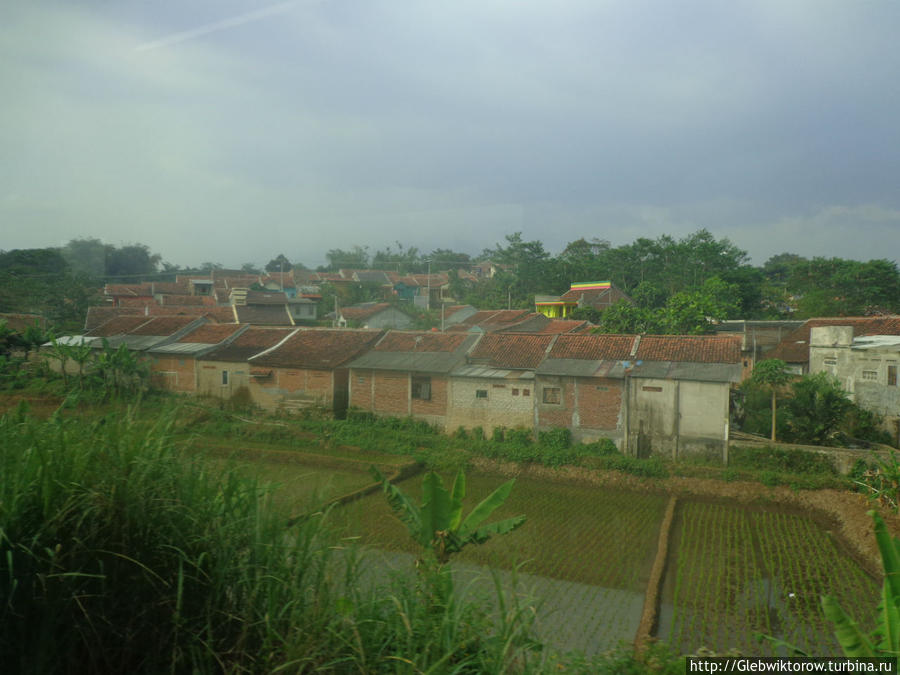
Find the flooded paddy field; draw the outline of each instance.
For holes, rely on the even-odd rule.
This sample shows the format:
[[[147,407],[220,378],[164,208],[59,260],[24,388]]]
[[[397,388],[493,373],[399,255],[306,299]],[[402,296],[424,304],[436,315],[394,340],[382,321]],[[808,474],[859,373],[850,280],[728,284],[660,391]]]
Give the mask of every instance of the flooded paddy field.
[[[754,635],[761,633],[783,640],[817,656],[838,655],[840,651],[820,608],[820,595],[833,594],[854,618],[872,617],[881,584],[866,573],[823,522],[795,508],[681,498],[672,527],[655,635],[685,654],[705,647],[721,652],[735,649],[748,656],[786,653],[769,642],[759,642]],[[493,568],[503,587],[538,600],[535,632],[552,647],[592,654],[635,639],[668,498],[666,494],[519,477],[507,502],[493,516],[497,519],[523,514],[528,518],[520,529],[480,546],[470,546],[453,559],[459,585],[484,597],[488,609],[495,602]],[[366,565],[379,577],[393,570],[412,574],[416,546],[379,491],[333,510],[328,516],[341,535],[368,548]],[[355,490],[372,481],[365,472],[343,468],[282,464],[261,470],[288,491],[297,506],[305,499]],[[492,473],[469,472],[467,511],[506,479]],[[421,475],[399,483],[406,493],[421,502]],[[444,476],[448,488],[453,476]]]

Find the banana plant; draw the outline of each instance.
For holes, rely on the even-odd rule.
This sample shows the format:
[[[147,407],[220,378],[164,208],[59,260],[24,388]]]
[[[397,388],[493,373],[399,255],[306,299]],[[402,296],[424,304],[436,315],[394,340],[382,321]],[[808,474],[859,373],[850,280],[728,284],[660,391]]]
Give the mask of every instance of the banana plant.
[[[873,518],[876,539],[881,555],[884,574],[883,588],[874,630],[868,634],[844,611],[833,597],[827,596],[822,597],[822,605],[825,616],[833,623],[836,636],[845,655],[849,657],[883,657],[900,655],[900,540],[891,536],[882,518],[873,510],[868,513]]]
[[[483,525],[484,521],[508,498],[515,481],[511,480],[498,487],[463,518],[463,502],[466,492],[466,479],[462,469],[457,474],[451,490],[447,491],[440,476],[435,471],[429,471],[423,479],[423,503],[417,506],[410,498],[373,468],[376,479],[381,483],[389,504],[409,530],[412,537],[422,546],[423,550],[432,552],[437,563],[441,566],[448,562],[451,554],[458,552],[470,544],[482,544],[494,535],[507,534],[525,523],[526,516],[522,515]]]

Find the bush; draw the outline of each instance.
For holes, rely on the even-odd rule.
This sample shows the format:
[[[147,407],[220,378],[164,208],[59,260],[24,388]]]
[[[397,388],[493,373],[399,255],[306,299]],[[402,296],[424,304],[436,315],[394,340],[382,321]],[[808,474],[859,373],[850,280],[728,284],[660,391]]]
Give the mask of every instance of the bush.
[[[831,459],[826,455],[815,452],[794,448],[788,449],[776,446],[766,446],[761,448],[733,448],[730,453],[729,464],[732,468],[743,468],[756,470],[805,474],[816,474],[839,475]]]
[[[561,450],[571,447],[571,431],[567,428],[555,428],[547,431],[540,431],[538,435],[540,444],[546,447]]]

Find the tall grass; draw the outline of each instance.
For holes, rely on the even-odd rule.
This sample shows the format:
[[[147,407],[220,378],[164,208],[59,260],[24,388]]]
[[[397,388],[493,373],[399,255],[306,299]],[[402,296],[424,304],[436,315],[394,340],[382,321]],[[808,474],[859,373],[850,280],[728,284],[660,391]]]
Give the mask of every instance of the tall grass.
[[[170,436],[174,412],[158,414],[146,421],[134,408],[93,420],[56,415],[41,423],[20,411],[0,418],[0,664],[5,672],[30,673],[79,672],[103,673],[388,672],[500,672],[532,670],[516,645],[529,644],[527,622],[495,624],[471,600],[436,605],[405,577],[379,589],[361,582],[352,558],[338,558],[321,513],[288,530],[285,515],[272,506],[267,491],[238,472],[209,471],[202,462],[180,455]]]
[[[148,426],[129,413],[92,423],[55,417],[44,424],[17,415],[0,418],[0,642],[0,662],[12,672],[157,672],[266,670],[296,657],[299,634],[327,618],[317,613],[308,591],[319,597],[327,571],[327,547],[319,543],[315,522],[286,535],[283,519],[266,507],[264,494],[253,484],[232,474],[211,476],[199,465],[182,461],[167,438],[168,417]],[[315,650],[302,649],[305,657],[315,659]]]

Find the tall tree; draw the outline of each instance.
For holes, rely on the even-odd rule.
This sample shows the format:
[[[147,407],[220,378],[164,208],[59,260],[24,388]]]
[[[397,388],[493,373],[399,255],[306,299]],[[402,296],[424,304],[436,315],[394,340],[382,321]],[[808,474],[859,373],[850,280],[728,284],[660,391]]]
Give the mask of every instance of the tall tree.
[[[776,427],[777,391],[791,380],[792,376],[787,370],[787,364],[779,359],[768,359],[755,364],[751,378],[752,382],[769,389],[771,396],[771,442],[776,442]]]
[[[277,272],[289,272],[293,267],[291,263],[284,254],[280,254],[268,262],[265,267],[265,271],[272,273]]]

